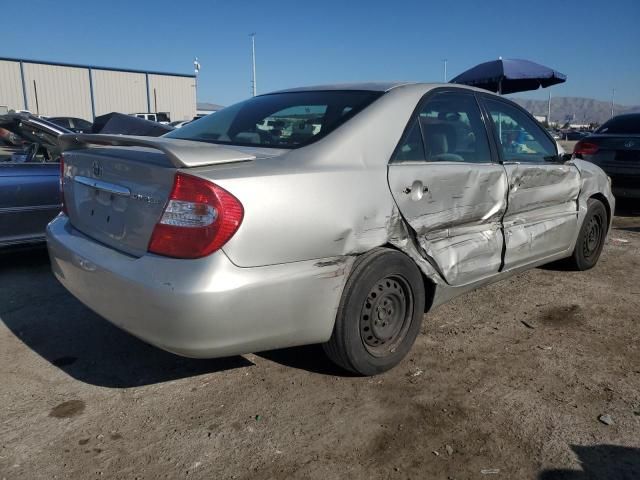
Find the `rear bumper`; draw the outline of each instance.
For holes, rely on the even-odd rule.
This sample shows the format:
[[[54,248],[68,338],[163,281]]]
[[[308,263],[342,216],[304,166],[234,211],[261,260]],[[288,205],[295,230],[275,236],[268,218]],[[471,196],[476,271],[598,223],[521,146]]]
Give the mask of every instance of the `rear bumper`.
[[[620,188],[613,186],[612,189],[614,195],[618,198],[640,199],[640,187],[636,188],[620,187]]]
[[[614,173],[610,175],[612,184],[612,192],[616,197],[625,198],[640,198],[640,168],[638,171],[633,174],[621,175]]]
[[[640,166],[634,167],[622,167],[614,165],[604,164],[601,167],[611,179],[612,191],[614,196],[624,198],[640,198]]]
[[[327,341],[331,334],[339,301],[347,274],[353,261],[353,257],[340,257],[334,262],[307,261],[252,268],[237,268],[221,250],[203,259],[182,260],[150,255],[135,258],[98,243],[80,233],[71,226],[67,217],[59,216],[47,226],[47,241],[54,274],[61,283],[84,304],[115,325],[157,347],[183,356],[210,358]]]

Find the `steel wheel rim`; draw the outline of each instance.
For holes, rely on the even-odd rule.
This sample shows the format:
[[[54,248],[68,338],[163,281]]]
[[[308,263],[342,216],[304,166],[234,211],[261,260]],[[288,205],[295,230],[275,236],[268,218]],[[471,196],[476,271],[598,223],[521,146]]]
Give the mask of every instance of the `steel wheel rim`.
[[[601,245],[602,241],[602,231],[603,233],[602,219],[600,215],[595,215],[590,218],[585,231],[586,232],[583,244],[583,253],[585,258],[589,258],[597,252]]]
[[[377,357],[383,357],[393,353],[406,336],[413,314],[413,294],[406,279],[398,275],[390,275],[378,281],[372,286],[362,307],[359,322],[359,326],[362,342],[369,353]]]

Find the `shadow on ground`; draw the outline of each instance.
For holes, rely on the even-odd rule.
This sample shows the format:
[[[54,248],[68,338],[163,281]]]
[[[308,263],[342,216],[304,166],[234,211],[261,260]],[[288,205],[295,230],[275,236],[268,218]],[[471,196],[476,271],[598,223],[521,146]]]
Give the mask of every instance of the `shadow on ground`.
[[[0,255],[0,319],[22,342],[39,355],[71,376],[86,383],[104,387],[127,388],[157,383],[254,365],[249,360],[239,356],[221,359],[201,360],[179,357],[151,346],[120,330],[92,312],[73,297],[56,281],[50,271],[46,249],[10,252]]]
[[[546,470],[540,473],[538,480],[640,480],[640,449],[636,448],[608,445],[582,446],[572,445],[571,449],[576,453],[583,471],[562,469],[552,470]]]
[[[282,365],[286,367],[304,370],[313,373],[325,375],[345,377],[352,377],[356,375],[339,367],[329,360],[323,350],[321,345],[308,345],[264,352],[262,352],[255,355]]]

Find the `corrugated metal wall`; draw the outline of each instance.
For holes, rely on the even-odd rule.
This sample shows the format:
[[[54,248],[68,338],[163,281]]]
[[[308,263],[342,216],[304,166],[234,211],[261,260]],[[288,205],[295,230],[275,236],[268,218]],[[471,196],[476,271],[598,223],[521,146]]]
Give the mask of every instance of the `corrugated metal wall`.
[[[151,107],[151,112],[170,112],[172,121],[192,119],[196,113],[196,100],[195,79],[190,77],[169,76],[153,74],[149,74],[149,91]]]
[[[20,59],[6,59],[0,59],[0,105],[5,105],[12,109],[21,110],[25,109],[42,116],[70,116],[93,120],[94,110],[96,116],[115,111],[123,113],[169,112],[171,120],[185,120],[193,118],[196,113],[195,78],[168,74],[123,71],[77,65],[57,65],[24,60],[23,67],[25,92],[23,94],[23,81],[20,65]],[[24,101],[25,93],[27,100],[26,106]],[[147,77],[149,86],[147,91]]]
[[[20,110],[25,109],[22,85],[22,81],[20,71],[20,62],[0,60],[0,105],[4,105],[9,107],[9,109]]]
[[[148,107],[147,102],[147,94],[146,75],[142,73],[123,72],[106,70],[92,69],[92,73],[95,109],[95,115],[97,116],[112,112],[130,113],[147,112]]]
[[[72,67],[23,62],[28,105],[31,112],[39,115],[50,116],[70,116],[92,120],[92,112],[88,69]]]

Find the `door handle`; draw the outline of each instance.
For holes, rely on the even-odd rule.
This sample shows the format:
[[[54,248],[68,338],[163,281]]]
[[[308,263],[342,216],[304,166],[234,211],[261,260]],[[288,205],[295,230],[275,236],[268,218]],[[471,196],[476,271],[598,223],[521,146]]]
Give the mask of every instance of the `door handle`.
[[[429,190],[428,186],[423,185],[423,183],[419,180],[415,180],[411,186],[406,187],[403,191],[404,194],[410,195],[412,200],[417,201],[421,199],[425,193],[427,193]]]
[[[412,193],[412,191],[413,191],[411,187],[406,187],[403,191],[403,193],[408,194]],[[427,186],[422,187],[422,193],[427,193],[429,190]]]

